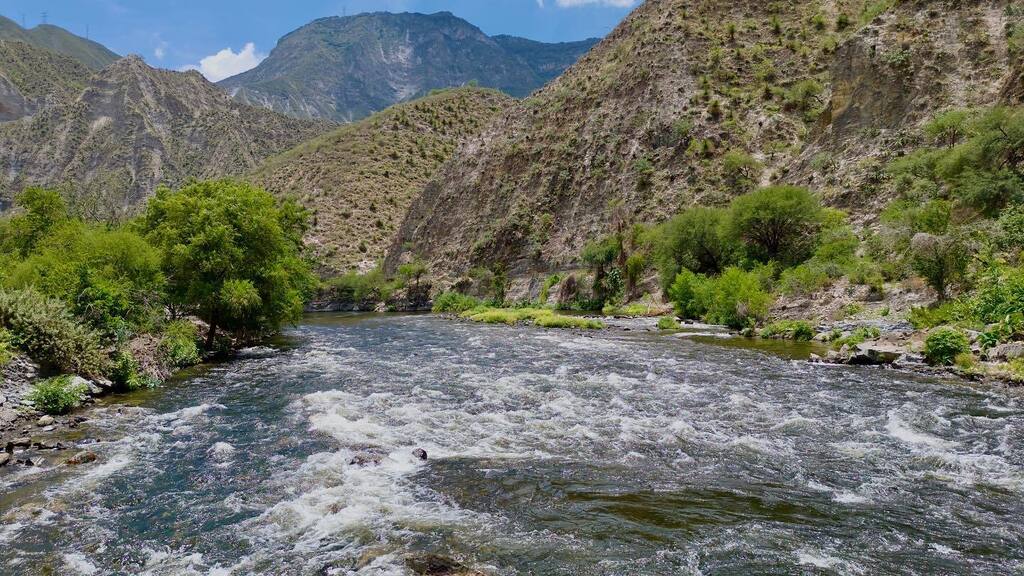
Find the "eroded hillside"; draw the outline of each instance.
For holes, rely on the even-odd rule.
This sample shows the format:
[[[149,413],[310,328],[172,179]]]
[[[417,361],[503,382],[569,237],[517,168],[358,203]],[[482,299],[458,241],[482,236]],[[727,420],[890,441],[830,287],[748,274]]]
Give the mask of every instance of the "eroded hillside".
[[[382,258],[405,213],[415,196],[451,155],[462,140],[483,130],[494,117],[511,107],[514,100],[494,90],[474,88],[444,90],[413,102],[397,105],[360,122],[342,127],[270,159],[249,178],[277,195],[292,195],[313,211],[314,219],[307,240],[328,274],[371,267]]]
[[[152,69],[138,57],[127,57],[89,78],[83,90],[72,100],[44,108],[31,116],[0,125],[0,154],[6,168],[0,176],[0,198],[9,199],[29,184],[62,188],[80,214],[95,218],[108,218],[131,212],[161,184],[175,186],[193,178],[216,178],[247,173],[267,157],[323,132],[329,126],[321,122],[302,121],[238,103],[196,72],[183,73]]]
[[[759,184],[775,181],[811,184],[827,201],[865,217],[883,200],[877,182],[883,162],[909,146],[920,122],[946,107],[997,102],[1015,67],[1009,39],[1022,12],[1011,2],[910,1],[906,2],[815,1],[791,2],[648,0],[587,56],[564,75],[511,110],[482,137],[467,143],[413,205],[389,253],[389,269],[413,255],[427,259],[434,273],[453,281],[474,266],[501,263],[520,278],[577,266],[582,244],[624,223],[657,221],[692,204],[719,205]]]

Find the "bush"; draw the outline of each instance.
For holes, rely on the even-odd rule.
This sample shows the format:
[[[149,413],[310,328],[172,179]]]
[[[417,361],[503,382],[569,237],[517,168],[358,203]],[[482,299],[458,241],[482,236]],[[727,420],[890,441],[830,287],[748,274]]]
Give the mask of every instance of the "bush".
[[[169,364],[176,367],[186,367],[200,363],[201,356],[198,344],[199,340],[198,330],[191,322],[183,321],[175,321],[168,324],[164,331],[160,347]]]
[[[435,298],[432,310],[435,313],[448,313],[459,314],[478,307],[482,304],[481,301],[473,297],[456,292],[445,292]]]
[[[940,328],[930,333],[925,343],[924,355],[929,364],[945,366],[952,365],[958,355],[970,353],[970,343],[967,337],[962,331],[952,328]]]
[[[78,322],[62,302],[48,298],[31,289],[13,290],[0,289],[0,328],[5,328],[11,333],[13,344],[38,362],[66,372],[92,376],[102,375],[107,362],[100,344],[100,335]]]
[[[783,293],[789,295],[808,296],[824,288],[830,284],[831,280],[828,274],[818,267],[807,264],[785,270],[781,275],[779,281],[780,288]]]
[[[804,261],[812,254],[818,233],[825,215],[817,198],[806,189],[792,186],[776,186],[759,190],[736,198],[731,204],[729,226],[732,237],[745,243],[748,256],[762,262],[775,260],[789,267]]]
[[[814,330],[810,323],[803,321],[794,321],[784,320],[769,324],[761,330],[760,335],[763,338],[785,339],[803,341],[811,341],[814,337]]]
[[[110,373],[110,378],[120,390],[130,392],[145,388],[152,388],[158,385],[156,381],[142,373],[140,366],[136,358],[129,352],[125,350],[121,350],[115,353],[112,367]]]
[[[0,328],[0,368],[2,368],[10,362],[14,355],[13,335],[7,329]]]
[[[543,315],[534,318],[534,324],[540,327],[551,328],[599,329],[605,328],[604,323],[594,319],[584,318],[555,314]]]
[[[846,346],[854,347],[866,341],[875,340],[879,338],[881,334],[878,328],[871,326],[862,326],[853,330],[850,335],[844,337],[830,338],[835,348],[841,348],[845,345]]]
[[[749,272],[736,268],[728,268],[719,278],[709,278],[684,270],[678,275],[670,291],[670,296],[678,314],[685,318],[698,318],[709,323],[725,325],[737,329],[748,327],[766,316],[773,299],[763,288],[763,279],[757,272]]]
[[[959,236],[937,236],[925,233],[919,233],[913,237],[911,244],[911,260],[914,271],[923,277],[938,294],[940,299],[945,299],[949,288],[963,279],[971,259],[971,251],[967,243]]]
[[[549,297],[551,288],[558,284],[562,280],[559,274],[552,274],[546,278],[540,291],[538,300],[541,305],[547,304]]]
[[[681,327],[678,321],[675,317],[669,316],[665,316],[658,319],[657,327],[661,330],[677,330]]]
[[[27,397],[34,403],[36,408],[47,414],[56,415],[66,414],[80,405],[82,395],[86,393],[87,389],[83,384],[73,385],[71,376],[66,375],[41,381],[35,385]]]

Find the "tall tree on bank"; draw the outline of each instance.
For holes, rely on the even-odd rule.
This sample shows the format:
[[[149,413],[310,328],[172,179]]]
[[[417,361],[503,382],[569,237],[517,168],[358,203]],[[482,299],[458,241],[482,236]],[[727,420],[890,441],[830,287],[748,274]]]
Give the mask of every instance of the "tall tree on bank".
[[[307,214],[290,200],[279,204],[269,193],[248,184],[227,180],[191,183],[176,192],[163,187],[149,203],[140,224],[148,240],[162,251],[170,304],[178,308],[192,312],[209,324],[207,339],[208,350],[213,345],[218,328],[244,335],[258,334],[276,330],[284,323],[297,320],[302,314],[304,298],[314,289],[316,280],[301,257],[302,237],[307,225]]]

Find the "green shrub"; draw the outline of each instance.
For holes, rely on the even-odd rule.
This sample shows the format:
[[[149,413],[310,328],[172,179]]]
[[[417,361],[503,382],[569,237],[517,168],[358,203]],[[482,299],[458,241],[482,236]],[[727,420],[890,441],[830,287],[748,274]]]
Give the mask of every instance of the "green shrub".
[[[604,323],[598,320],[588,318],[584,318],[555,314],[543,315],[534,318],[534,324],[540,327],[551,328],[599,329],[605,328]]]
[[[161,343],[161,350],[170,365],[177,367],[185,367],[194,365],[199,363],[201,359],[198,330],[191,322],[183,321],[175,321],[168,324],[164,331]]]
[[[811,341],[814,337],[814,329],[811,324],[805,321],[796,321],[784,320],[772,323],[766,326],[761,330],[760,335],[763,338],[788,339],[802,341]]]
[[[47,414],[56,415],[64,415],[80,405],[82,395],[86,393],[88,389],[83,384],[73,385],[71,376],[65,375],[41,381],[35,385],[26,398],[33,402],[36,408]]]
[[[13,336],[7,329],[0,328],[0,368],[2,368],[8,364],[12,359],[15,352],[13,340]]]
[[[102,375],[107,362],[100,343],[100,335],[77,321],[62,302],[48,298],[31,289],[13,290],[0,289],[0,328],[5,328],[11,333],[13,344],[38,362],[66,372],[92,376]]]
[[[828,286],[831,282],[830,276],[819,267],[808,264],[804,264],[786,270],[780,275],[779,285],[782,292],[787,295],[808,296]]]
[[[971,259],[972,249],[964,238],[955,235],[937,236],[925,233],[919,233],[913,237],[911,245],[911,260],[914,271],[923,277],[938,294],[940,299],[945,299],[950,288],[960,282],[964,277]]]
[[[925,343],[924,354],[926,359],[930,364],[946,366],[953,364],[957,356],[961,354],[970,353],[970,343],[966,335],[960,330],[946,327],[938,329],[930,333]]]
[[[738,268],[728,268],[719,278],[709,278],[684,270],[678,275],[670,291],[670,296],[678,314],[685,318],[698,318],[709,323],[725,325],[737,329],[750,326],[766,316],[773,299],[763,287],[763,280],[757,272],[748,272]]]
[[[844,337],[834,338],[830,340],[837,349],[846,346],[854,347],[866,341],[875,340],[879,338],[881,334],[878,328],[871,326],[862,326],[853,330],[850,335]]]
[[[657,327],[661,330],[677,330],[681,327],[678,321],[675,317],[669,316],[665,316],[658,319]]]
[[[433,310],[434,313],[448,313],[459,314],[471,310],[480,306],[481,302],[476,298],[456,292],[445,292],[434,299]]]
[[[120,350],[115,353],[109,376],[119,390],[131,392],[145,388],[152,388],[156,386],[158,382],[144,374],[141,370],[140,365],[136,358],[129,352],[125,350]]]
[[[552,274],[547,277],[544,282],[540,291],[539,298],[538,298],[541,305],[547,304],[549,297],[551,288],[558,284],[562,280],[559,274]]]
[[[744,243],[748,255],[755,260],[763,262],[774,260],[788,266],[798,264],[811,256],[825,215],[817,198],[806,189],[792,186],[776,186],[759,190],[736,198],[730,206],[729,227],[732,237]]]

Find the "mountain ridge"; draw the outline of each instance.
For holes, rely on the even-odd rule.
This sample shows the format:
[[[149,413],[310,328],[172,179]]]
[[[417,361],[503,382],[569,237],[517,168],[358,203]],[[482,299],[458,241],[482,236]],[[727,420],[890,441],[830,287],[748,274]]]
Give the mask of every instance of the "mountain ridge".
[[[430,14],[375,12],[343,17],[332,16],[315,20],[283,36],[267,58],[255,68],[218,83],[239,100],[303,118],[324,118],[347,122],[359,119],[396,103],[426,95],[430,90],[462,86],[472,83],[501,90],[516,97],[525,96],[542,85],[593,45],[593,40],[556,44],[547,44],[509,37],[491,38],[474,25],[448,12]]]
[[[32,28],[24,28],[11,19],[0,15],[0,40],[13,40],[25,42],[75,59],[87,66],[94,71],[99,71],[121,57],[99,43],[76,35],[60,27],[49,24],[42,24]]]

